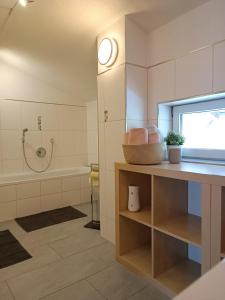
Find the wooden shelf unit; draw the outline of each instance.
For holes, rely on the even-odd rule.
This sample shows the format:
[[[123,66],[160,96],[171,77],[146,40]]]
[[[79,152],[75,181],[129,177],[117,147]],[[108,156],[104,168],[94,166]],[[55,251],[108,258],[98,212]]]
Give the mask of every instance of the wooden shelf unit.
[[[201,276],[201,274],[209,269],[210,261],[210,249],[202,250],[209,246],[210,231],[209,226],[210,222],[205,218],[188,213],[188,178],[182,178],[176,173],[170,177],[168,174],[160,174],[156,166],[156,172],[153,167],[143,166],[133,166],[125,164],[118,164],[116,167],[116,254],[118,261],[138,273],[147,275],[150,280],[158,286],[162,287],[170,296],[180,292]],[[141,210],[136,213],[129,212],[127,208],[128,202],[128,189],[129,185],[136,185],[140,187]],[[210,189],[207,184],[201,185],[202,191],[199,201],[204,202],[203,215],[208,217],[210,208],[209,193]],[[202,254],[201,264],[189,259],[189,245],[198,248]]]
[[[185,214],[180,216],[169,219],[166,221],[154,226],[154,227],[160,231],[169,235],[180,239],[185,242],[190,243],[197,246],[201,246],[201,218],[198,216],[190,214]]]
[[[159,230],[172,236],[179,238],[184,241],[199,246],[201,245],[201,217],[194,215],[188,213],[188,181],[180,180],[169,178],[164,177],[154,176],[154,185],[153,189],[154,197],[154,209],[153,213],[154,217],[154,226]]]
[[[151,251],[152,231],[149,227],[130,219],[123,216],[119,216],[120,235],[119,240],[117,246],[117,251],[120,262],[121,262],[132,268],[134,270],[139,273],[149,276],[152,274],[152,260]]]
[[[120,212],[120,215],[132,220],[133,220],[144,225],[151,227],[151,212],[150,207],[145,207],[140,210],[142,211],[136,212],[134,213],[127,210],[123,211]]]
[[[158,281],[172,290],[177,294],[201,276],[201,264],[197,263],[193,261],[188,258],[188,244],[182,241],[155,230],[154,233],[154,259],[153,272],[154,276]]]
[[[146,174],[137,173],[133,172],[121,171],[120,176],[119,199],[120,197],[119,206],[119,213],[123,216],[131,219],[147,226],[151,226],[151,176]],[[140,212],[130,213],[128,210],[128,187],[131,185],[136,185],[140,187],[140,200],[141,210]]]
[[[221,192],[221,256],[224,257],[225,257],[225,187],[222,187]]]

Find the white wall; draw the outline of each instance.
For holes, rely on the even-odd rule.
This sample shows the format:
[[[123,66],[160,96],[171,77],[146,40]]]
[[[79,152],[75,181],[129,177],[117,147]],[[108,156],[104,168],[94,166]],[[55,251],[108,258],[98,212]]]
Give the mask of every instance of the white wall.
[[[0,154],[0,170],[1,174],[6,175],[17,173],[27,172],[28,170],[23,157],[21,140],[23,128],[28,128],[26,148],[30,164],[34,167],[40,169],[46,165],[48,157],[44,159],[40,159],[35,156],[35,151],[37,147],[42,145],[47,148],[49,157],[50,147],[49,140],[52,136],[55,140],[55,149],[51,169],[57,169],[70,167],[87,164],[87,139],[86,106],[80,103],[79,99],[75,99],[65,92],[55,88],[40,79],[31,76],[12,66],[15,59],[9,51],[0,49]],[[37,124],[37,118],[39,115],[42,119],[42,131],[38,131]]]
[[[35,168],[41,169],[46,165],[49,158],[50,150],[50,145],[49,140],[53,137],[55,141],[54,147],[53,160],[52,164],[50,168],[53,169],[70,168],[70,167],[83,165],[87,163],[87,146],[86,123],[86,107],[82,107],[65,105],[59,105],[51,104],[9,100],[0,100],[0,116],[1,120],[0,127],[0,140],[1,144],[0,151],[0,168],[1,174],[8,175],[14,173],[21,173],[29,171],[24,160],[22,150],[22,132],[23,128],[28,128],[29,130],[26,136],[26,141],[25,148],[30,164]],[[47,157],[43,159],[37,158],[35,154],[35,149],[40,146],[45,146],[48,152]],[[42,119],[42,130],[38,131],[37,120],[40,115]]]
[[[88,162],[89,164],[94,163],[98,163],[98,116],[97,105],[97,101],[92,101],[87,103],[87,138],[88,158]]]
[[[151,32],[148,37],[148,84],[149,94],[148,99],[149,113],[149,120],[153,121],[157,121],[157,104],[159,103],[219,92],[225,90],[225,13],[225,0],[213,0],[183,15],[169,23]],[[159,122],[164,125],[168,120],[161,119]]]
[[[146,36],[134,23],[127,18],[123,17],[98,36],[98,45],[103,37],[112,37],[117,39],[119,50],[118,58],[113,66],[109,68],[98,65],[98,98],[99,120],[99,151],[100,173],[100,203],[101,225],[101,235],[114,243],[115,241],[115,178],[114,163],[120,161],[124,161],[122,147],[124,134],[127,128],[143,126],[147,121],[147,83],[146,56]],[[108,120],[104,123],[104,111],[108,111]]]
[[[25,73],[14,67],[12,63],[9,63],[12,59],[10,54],[4,52],[0,48],[0,99],[11,99],[31,101],[40,102],[44,102],[62,104],[72,104],[85,105],[79,100],[81,99],[76,99],[65,92],[52,86],[40,78],[36,78],[27,73]]]

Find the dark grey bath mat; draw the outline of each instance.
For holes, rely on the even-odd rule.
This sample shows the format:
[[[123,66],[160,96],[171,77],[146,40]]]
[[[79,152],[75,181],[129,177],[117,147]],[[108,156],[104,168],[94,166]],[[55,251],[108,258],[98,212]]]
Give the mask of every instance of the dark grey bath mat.
[[[17,218],[16,221],[26,232],[29,232],[43,228],[53,225],[76,219],[84,217],[86,217],[86,215],[80,211],[70,206],[62,208],[53,210],[33,215],[20,218]]]
[[[31,258],[32,257],[22,246],[11,233],[8,229],[4,231],[0,231],[0,269],[7,267],[26,260]]]

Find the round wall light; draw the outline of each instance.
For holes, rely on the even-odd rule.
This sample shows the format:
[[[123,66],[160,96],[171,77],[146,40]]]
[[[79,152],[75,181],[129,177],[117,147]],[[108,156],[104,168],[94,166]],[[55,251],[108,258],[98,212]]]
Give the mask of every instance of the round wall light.
[[[117,57],[118,51],[118,46],[116,40],[112,38],[104,38],[100,43],[98,50],[98,60],[101,65],[104,65],[108,67],[112,65],[115,61]]]
[[[19,4],[24,7],[26,7],[28,3],[28,0],[19,0]]]

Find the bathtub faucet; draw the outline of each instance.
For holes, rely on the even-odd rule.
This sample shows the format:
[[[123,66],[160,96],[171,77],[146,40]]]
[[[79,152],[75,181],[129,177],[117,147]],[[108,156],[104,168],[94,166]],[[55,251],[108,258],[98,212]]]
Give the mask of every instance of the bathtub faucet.
[[[22,142],[24,145],[25,141],[25,135],[27,131],[28,133],[28,128],[24,128],[26,129],[23,129],[23,133]]]

